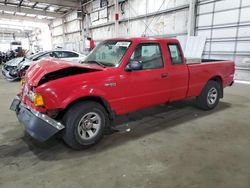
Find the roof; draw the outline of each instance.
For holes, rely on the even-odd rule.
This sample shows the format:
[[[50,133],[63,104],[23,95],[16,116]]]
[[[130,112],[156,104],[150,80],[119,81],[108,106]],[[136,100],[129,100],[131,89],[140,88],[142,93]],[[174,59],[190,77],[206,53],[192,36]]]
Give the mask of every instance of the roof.
[[[135,42],[146,41],[144,42],[148,41],[152,41],[150,42],[155,41],[161,41],[174,42],[178,42],[178,40],[174,38],[155,38],[139,37],[133,37],[131,38],[116,38],[106,39],[109,40],[126,40]]]

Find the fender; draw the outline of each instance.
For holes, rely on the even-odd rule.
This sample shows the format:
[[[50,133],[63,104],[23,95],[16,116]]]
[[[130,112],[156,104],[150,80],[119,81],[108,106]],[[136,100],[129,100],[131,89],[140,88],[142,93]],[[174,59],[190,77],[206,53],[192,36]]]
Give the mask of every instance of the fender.
[[[112,114],[112,118],[116,111],[111,108],[110,99],[109,101],[107,94],[103,91],[99,89],[95,88],[88,88],[88,87],[87,83],[80,87],[76,86],[72,84],[71,86],[66,89],[55,87],[49,83],[43,86],[36,89],[36,92],[40,92],[44,97],[47,111],[48,110],[58,109],[63,110],[64,110],[70,107],[69,106],[77,101],[82,100],[89,100],[91,99],[101,103],[107,110],[109,114]]]
[[[113,120],[115,118],[116,114],[116,113],[111,107],[108,101],[107,101],[103,98],[99,96],[95,96],[93,95],[91,96],[87,96],[81,97],[76,99],[70,103],[64,108],[63,112],[67,111],[71,106],[78,103],[78,102],[90,100],[93,101],[100,103],[106,110],[108,114],[110,120]]]
[[[62,104],[61,108],[66,110],[67,109],[73,104],[79,101],[88,100],[93,100],[100,103],[104,106],[107,111],[109,115],[110,119],[114,119],[115,114],[116,114],[114,110],[111,106],[109,100],[108,102],[107,96],[105,92],[99,89],[93,88],[87,88],[87,87],[83,90],[78,90],[72,95],[65,99]]]
[[[67,98],[65,98],[63,102],[60,104],[60,108],[64,109],[68,107],[69,105],[75,101],[79,100],[79,99],[88,97],[92,98],[90,97],[95,97],[100,98],[106,101],[107,101],[107,98],[105,92],[102,91],[98,89],[90,88],[85,88],[83,89],[79,89],[81,90],[75,89],[77,90],[73,91],[71,95],[67,96]]]
[[[222,87],[220,89],[220,97],[223,98],[223,81],[221,76],[220,75],[220,74],[215,75],[217,76],[211,76],[213,77],[210,76],[203,84],[198,95],[198,97],[206,86],[206,84],[207,84],[209,80],[213,80],[219,82]]]

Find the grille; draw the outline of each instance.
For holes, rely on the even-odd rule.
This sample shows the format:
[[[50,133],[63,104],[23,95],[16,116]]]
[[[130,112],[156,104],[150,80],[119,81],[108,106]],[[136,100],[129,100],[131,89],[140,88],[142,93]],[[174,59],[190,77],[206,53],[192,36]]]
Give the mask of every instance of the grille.
[[[5,68],[5,70],[9,71],[15,68],[14,66],[7,66],[7,65],[3,68]]]

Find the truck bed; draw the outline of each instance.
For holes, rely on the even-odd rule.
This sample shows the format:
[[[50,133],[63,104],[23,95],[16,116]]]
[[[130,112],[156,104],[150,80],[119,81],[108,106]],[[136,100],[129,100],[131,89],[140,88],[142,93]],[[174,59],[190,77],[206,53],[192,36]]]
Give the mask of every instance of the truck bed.
[[[217,62],[226,61],[228,60],[224,60],[210,59],[201,59],[202,64],[203,63],[212,62]]]
[[[189,79],[189,87],[187,96],[197,96],[200,94],[201,90],[207,82],[209,80],[214,77],[218,77],[222,82],[223,88],[230,85],[233,79],[235,67],[234,66],[234,62],[232,61],[218,60],[210,60],[204,59],[202,63],[191,64],[187,64],[188,69],[190,78]]]
[[[186,59],[186,64],[198,64],[203,63],[214,62],[218,62],[225,61],[227,60],[223,60],[211,59],[195,59],[191,58],[193,59]]]

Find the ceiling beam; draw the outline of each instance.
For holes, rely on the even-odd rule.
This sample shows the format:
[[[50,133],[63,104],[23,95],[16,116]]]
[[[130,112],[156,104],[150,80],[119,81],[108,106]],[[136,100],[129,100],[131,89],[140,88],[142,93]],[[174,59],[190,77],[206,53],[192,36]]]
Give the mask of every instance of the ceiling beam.
[[[0,31],[0,39],[1,43],[13,41],[14,39],[14,37],[22,38],[26,38],[28,36],[32,34],[30,33],[19,33],[12,31],[8,32],[10,31]]]
[[[50,20],[44,19],[40,19],[33,17],[24,16],[18,15],[13,15],[0,13],[0,18],[6,19],[10,19],[20,21],[28,21],[32,22],[43,23],[47,24],[51,22]]]
[[[0,23],[0,29],[12,29],[19,30],[32,31],[39,28],[39,27],[30,26],[20,25],[13,23],[15,24],[11,23],[13,24],[5,23]]]
[[[75,0],[74,1],[60,0],[30,0],[30,2],[46,3],[47,4],[60,6],[74,8],[76,9],[80,7],[79,1]]]
[[[40,10],[36,10],[28,8],[18,7],[11,6],[5,5],[0,5],[0,10],[4,11],[17,12],[29,14],[39,15],[53,17],[59,17],[63,15],[58,13],[53,12],[49,12]]]
[[[23,30],[19,29],[5,28],[1,28],[0,26],[0,35],[1,37],[1,33],[31,33],[34,31],[32,30],[33,31],[29,30]]]

